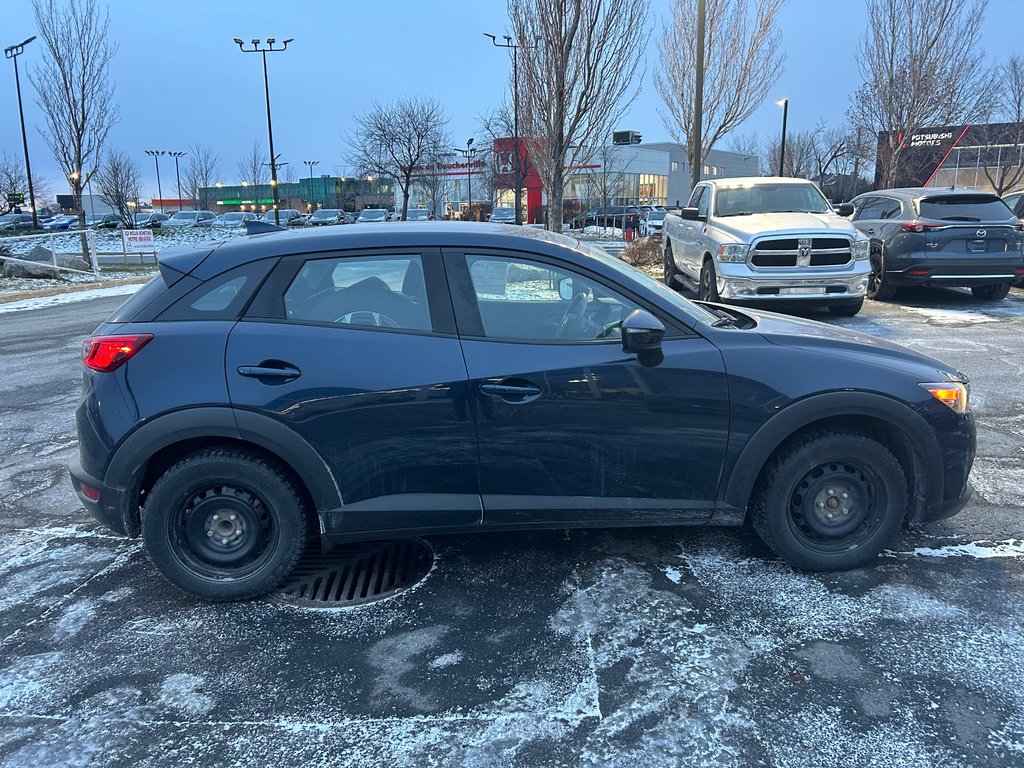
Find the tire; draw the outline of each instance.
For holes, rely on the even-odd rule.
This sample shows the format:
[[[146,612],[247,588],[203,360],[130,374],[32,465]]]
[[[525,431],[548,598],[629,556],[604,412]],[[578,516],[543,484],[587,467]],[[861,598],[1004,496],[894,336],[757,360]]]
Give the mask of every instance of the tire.
[[[868,298],[878,301],[889,301],[895,296],[897,288],[886,280],[884,274],[884,265],[882,253],[877,250],[873,250],[870,257],[871,270],[869,276],[866,294]]]
[[[198,451],[171,466],[153,485],[142,512],[142,536],[151,561],[166,579],[183,591],[213,601],[232,601],[255,597],[270,591],[293,569],[306,541],[306,504],[294,481],[277,466],[252,452],[215,448]]]
[[[852,304],[830,305],[828,308],[831,314],[838,317],[849,317],[854,316],[859,313],[863,306],[863,298],[857,302]]]
[[[781,449],[770,459],[756,485],[751,504],[751,521],[763,541],[781,557],[796,568],[814,571],[836,571],[858,567],[872,560],[898,533],[908,508],[908,485],[898,461],[886,447],[866,435],[839,429],[827,429],[807,434]]]
[[[705,259],[700,274],[700,280],[698,288],[698,301],[720,302],[720,298],[718,292],[715,271],[711,259]]]
[[[991,301],[1002,300],[1006,298],[1011,287],[1009,283],[999,283],[997,284],[987,284],[979,286],[975,286],[971,288],[972,293],[975,299],[980,300]]]
[[[670,243],[665,246],[663,261],[664,261],[664,271],[663,278],[666,285],[671,288],[675,288],[679,276],[679,272],[676,266],[672,254],[671,245]]]

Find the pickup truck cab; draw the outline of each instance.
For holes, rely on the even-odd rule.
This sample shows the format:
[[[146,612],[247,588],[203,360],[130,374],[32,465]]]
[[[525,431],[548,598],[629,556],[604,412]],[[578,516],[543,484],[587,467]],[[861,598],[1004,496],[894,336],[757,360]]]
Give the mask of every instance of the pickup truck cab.
[[[863,304],[870,268],[870,241],[840,214],[849,213],[846,205],[835,211],[815,185],[804,179],[766,177],[705,180],[696,185],[687,207],[678,214],[666,214],[661,232],[666,284],[675,288],[684,279],[696,282],[699,300],[768,305],[794,304],[827,306],[833,314],[848,316],[856,314]]]

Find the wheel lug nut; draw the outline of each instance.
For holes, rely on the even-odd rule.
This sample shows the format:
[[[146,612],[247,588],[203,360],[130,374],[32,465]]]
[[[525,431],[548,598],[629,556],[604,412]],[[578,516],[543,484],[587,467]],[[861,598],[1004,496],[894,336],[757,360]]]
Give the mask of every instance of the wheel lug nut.
[[[228,544],[228,539],[226,538],[222,538],[221,541],[222,544]]]
[[[218,521],[220,518],[219,514],[215,513],[212,516],[212,520],[214,521]]]
[[[820,501],[816,505],[820,508],[824,508],[825,504],[824,502]]]
[[[208,530],[207,532],[207,536],[209,537],[213,537],[214,533],[212,530]]]
[[[834,516],[833,513],[830,512],[826,514],[826,518],[831,520]]]
[[[848,515],[850,510],[848,508],[844,508],[843,507],[842,512],[844,515]]]
[[[235,514],[231,514],[229,518],[232,522],[233,521],[237,520],[237,515]]]
[[[848,497],[848,493],[845,492],[841,494],[841,495],[843,499],[847,499]]]

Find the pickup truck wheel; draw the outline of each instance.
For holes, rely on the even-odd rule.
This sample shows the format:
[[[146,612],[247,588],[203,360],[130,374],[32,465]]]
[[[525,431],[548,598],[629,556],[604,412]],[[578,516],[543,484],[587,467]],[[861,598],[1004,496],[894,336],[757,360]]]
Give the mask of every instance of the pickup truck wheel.
[[[819,571],[835,571],[857,567],[873,559],[897,534],[907,511],[908,489],[906,478],[896,458],[884,445],[865,435],[840,429],[826,429],[810,433],[785,448],[770,459],[756,486],[751,505],[751,522],[765,543],[790,564],[798,568]]]
[[[664,282],[669,288],[674,288],[678,278],[679,274],[678,270],[675,265],[670,243],[664,248]]]
[[[306,541],[306,503],[292,480],[281,469],[254,453],[213,447],[193,454],[172,465],[155,483],[142,511],[142,535],[150,560],[173,585],[186,592],[214,601],[240,600],[261,595],[276,586],[295,565]]]
[[[974,299],[992,301],[1005,299],[1009,293],[1010,287],[1010,283],[1001,283],[999,284],[987,284],[979,286],[975,286],[971,288]]]
[[[855,303],[851,304],[833,305],[829,306],[829,310],[832,315],[840,317],[852,317],[859,313],[863,306],[863,298]]]
[[[720,301],[714,267],[710,259],[706,259],[702,267],[698,291],[698,299],[702,301],[716,302]]]
[[[892,299],[895,295],[897,288],[885,280],[883,258],[880,251],[873,250],[870,257],[870,270],[866,294],[868,298],[879,301],[887,301]]]

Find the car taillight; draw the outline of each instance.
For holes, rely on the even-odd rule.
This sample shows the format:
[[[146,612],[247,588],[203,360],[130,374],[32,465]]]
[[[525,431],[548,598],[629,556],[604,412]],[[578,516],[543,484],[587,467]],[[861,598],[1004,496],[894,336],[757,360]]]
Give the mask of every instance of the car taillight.
[[[82,355],[83,363],[91,369],[100,372],[112,372],[133,356],[153,339],[153,334],[143,334],[116,336],[103,336],[86,339],[83,344]]]
[[[902,231],[907,232],[921,233],[939,228],[940,225],[926,224],[916,221],[902,223],[901,226]]]

